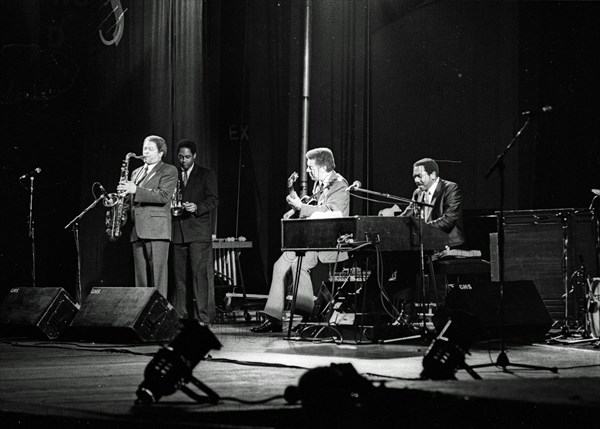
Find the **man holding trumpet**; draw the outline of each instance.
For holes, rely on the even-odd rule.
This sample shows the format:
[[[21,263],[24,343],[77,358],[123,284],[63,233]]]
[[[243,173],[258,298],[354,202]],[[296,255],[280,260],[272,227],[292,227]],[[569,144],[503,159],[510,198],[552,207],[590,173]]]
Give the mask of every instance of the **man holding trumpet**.
[[[177,146],[179,163],[181,168],[178,191],[174,198],[173,212],[172,225],[172,256],[174,276],[174,282],[169,289],[169,300],[180,314],[184,317],[198,320],[202,324],[211,324],[216,316],[214,289],[214,272],[212,242],[212,235],[214,228],[214,213],[218,204],[217,177],[213,170],[201,166],[195,163],[197,149],[194,141],[185,139],[179,142]]]

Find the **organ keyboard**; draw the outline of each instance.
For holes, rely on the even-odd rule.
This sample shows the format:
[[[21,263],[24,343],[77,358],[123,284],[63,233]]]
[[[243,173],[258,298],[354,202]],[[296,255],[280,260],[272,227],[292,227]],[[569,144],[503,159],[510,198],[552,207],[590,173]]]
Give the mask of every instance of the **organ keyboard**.
[[[281,219],[281,248],[285,251],[327,251],[338,250],[338,243],[343,243],[343,249],[347,250],[354,245],[369,243],[378,247],[380,251],[395,251],[420,250],[419,220],[409,217],[351,216],[347,217],[318,219]],[[422,238],[424,250],[439,250],[444,248],[449,242],[448,234],[439,229],[423,222],[422,227]]]

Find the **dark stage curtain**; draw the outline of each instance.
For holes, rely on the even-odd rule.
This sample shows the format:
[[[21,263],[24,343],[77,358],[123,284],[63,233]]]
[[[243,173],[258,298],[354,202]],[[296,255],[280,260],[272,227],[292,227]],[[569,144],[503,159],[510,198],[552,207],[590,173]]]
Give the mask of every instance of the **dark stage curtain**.
[[[177,141],[183,138],[191,138],[199,144],[198,162],[213,168],[217,166],[216,142],[210,142],[206,118],[203,53],[203,1],[158,0],[141,2],[136,1],[122,2],[126,10],[123,36],[118,45],[105,46],[95,37],[89,57],[87,89],[89,104],[85,128],[88,132],[83,143],[81,207],[94,200],[89,190],[93,182],[100,181],[109,191],[114,191],[119,178],[121,163],[128,151],[140,154],[144,136],[155,134],[162,136],[168,142],[168,153],[164,160],[175,164],[176,156],[174,152]],[[124,286],[133,285],[132,255],[128,237],[130,229],[126,228],[122,238],[114,243],[109,242],[104,230],[104,207],[97,207],[81,221],[81,248],[83,293],[85,297],[93,285]],[[131,159],[129,172],[140,165],[140,161]],[[98,12],[101,19],[109,10]]]
[[[336,158],[337,170],[351,183],[355,180],[361,181],[364,186],[369,186],[369,166],[370,160],[368,103],[369,99],[369,37],[368,32],[369,2],[365,0],[336,0],[325,2],[313,1],[314,14],[313,19],[310,116],[309,147],[326,146],[332,149]],[[361,200],[353,198],[351,205],[351,214],[365,214],[366,207]]]
[[[496,174],[487,181],[483,177],[497,155],[509,142],[513,132],[513,122],[518,114],[518,4],[511,2],[491,2],[373,0],[371,4],[373,21],[371,38],[372,114],[372,154],[373,184],[377,190],[409,198],[414,188],[411,163],[423,157],[431,157],[440,161],[440,177],[460,183],[465,210],[498,207],[499,184]],[[519,150],[513,150],[505,173],[507,186],[506,207],[516,208],[518,200]]]
[[[242,235],[254,241],[254,251],[242,253],[246,283],[251,291],[265,293],[270,279],[272,264],[280,256],[281,240],[280,218],[289,208],[285,201],[287,176],[302,168],[300,133],[305,1],[251,1],[224,0],[220,3],[223,29],[221,43],[221,62],[220,127],[221,131],[220,166],[221,203],[219,209],[219,231],[222,236]],[[311,74],[309,148],[320,146],[330,147],[334,151],[338,171],[350,181],[359,180],[365,184],[368,176],[368,126],[367,1],[335,0],[326,2],[312,1]],[[357,213],[364,213],[360,200],[353,200],[352,210]]]

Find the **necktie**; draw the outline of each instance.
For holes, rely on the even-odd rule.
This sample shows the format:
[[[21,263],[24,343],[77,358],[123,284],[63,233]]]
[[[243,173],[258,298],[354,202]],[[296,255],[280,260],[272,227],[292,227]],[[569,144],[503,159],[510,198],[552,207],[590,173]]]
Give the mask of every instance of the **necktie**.
[[[182,177],[184,186],[188,185],[187,184],[188,176],[188,171],[186,170],[185,169],[182,173]]]
[[[321,191],[322,187],[322,182],[318,181],[320,182],[316,182],[314,187],[313,190],[313,196],[317,196],[318,197],[317,193],[319,193]]]
[[[145,165],[143,170],[142,170],[141,174],[139,174],[135,181],[135,184],[136,186],[140,184],[146,177],[148,173],[148,165]]]
[[[425,206],[423,211],[424,215],[424,220],[427,221],[431,212],[431,207]],[[429,192],[426,192],[424,196],[424,202],[430,204],[431,202],[431,194],[430,196]]]

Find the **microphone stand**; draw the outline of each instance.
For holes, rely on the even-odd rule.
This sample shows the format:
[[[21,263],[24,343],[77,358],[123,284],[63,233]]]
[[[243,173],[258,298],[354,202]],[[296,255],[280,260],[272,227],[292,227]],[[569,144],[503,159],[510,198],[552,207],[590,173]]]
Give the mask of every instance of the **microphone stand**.
[[[80,253],[79,230],[79,220],[89,211],[96,206],[99,201],[104,198],[104,194],[99,195],[92,203],[79,214],[68,223],[64,228],[65,230],[72,226],[76,248],[77,260],[77,280],[75,298],[77,305],[80,306],[82,299],[81,271],[81,257]]]
[[[418,223],[417,221],[419,240],[419,252],[421,287],[421,303],[423,315],[421,337],[425,339],[431,336],[426,324],[426,312],[429,313],[429,305],[426,310],[425,299],[426,291],[425,278],[424,255],[423,230],[423,219],[421,214],[424,207],[428,207],[433,208],[432,204],[387,194],[356,187],[354,190],[386,198],[395,201],[411,204],[417,207],[417,213]],[[384,340],[386,343],[390,342],[406,340],[417,338],[419,337],[419,335],[400,338]]]
[[[36,262],[35,239],[35,229],[33,215],[33,208],[34,186],[34,177],[33,173],[30,177],[30,190],[29,213],[29,217],[28,234],[31,242],[32,264],[31,274],[32,276],[32,283],[33,287],[36,287]]]
[[[504,158],[510,150],[532,119],[528,115],[527,119],[506,147],[498,156],[485,175],[487,180],[493,172],[497,170],[500,183],[500,207],[497,221],[498,233],[498,253],[499,275],[500,299],[500,352],[495,363],[472,365],[472,369],[495,366],[500,367],[507,373],[507,366],[540,370],[548,370],[554,373],[558,373],[558,367],[548,367],[535,365],[511,363],[507,355],[504,337],[504,252],[504,208],[505,190],[504,171],[505,169]]]

